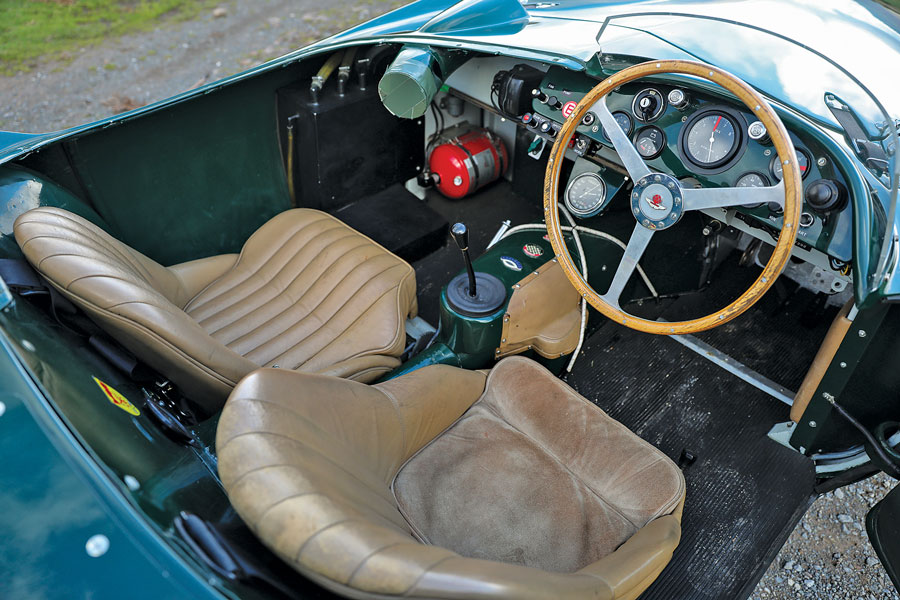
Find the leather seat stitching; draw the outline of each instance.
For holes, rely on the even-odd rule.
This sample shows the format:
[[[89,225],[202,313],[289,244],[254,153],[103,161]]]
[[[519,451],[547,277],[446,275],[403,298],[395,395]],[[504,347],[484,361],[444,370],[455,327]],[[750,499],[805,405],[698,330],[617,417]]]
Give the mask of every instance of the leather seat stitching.
[[[71,224],[68,228],[68,231],[82,236],[104,247],[111,253],[122,257],[122,262],[131,264],[132,268],[136,268],[134,262],[138,262],[136,257],[130,253],[124,254],[120,248],[99,236],[88,226],[73,219],[67,215],[53,210],[52,214],[58,219]],[[142,265],[138,264],[136,269],[139,273],[143,269],[145,273],[144,277],[148,279],[152,279],[152,275]],[[110,235],[92,223],[91,226],[96,227],[102,231],[105,236]],[[52,224],[65,230],[65,227],[63,224]],[[43,225],[49,224],[47,222],[38,221],[36,222]],[[67,239],[57,236],[55,236],[59,239]]]
[[[274,273],[256,285],[245,294],[237,299],[229,297],[230,303],[218,309],[200,321],[202,323],[215,318],[249,300],[254,300],[260,291],[269,287],[278,288],[272,283],[281,276],[293,260],[297,259],[300,255],[310,244],[306,244],[292,253],[286,259],[282,257],[278,260],[285,260]],[[210,302],[232,293],[245,284],[250,283],[255,279],[264,279],[260,271],[265,268],[276,264],[276,255],[264,261],[248,267],[249,268],[257,267],[243,279],[239,284],[233,285],[226,290],[220,292],[199,307],[195,307],[191,310],[196,311]],[[311,261],[305,264],[298,273],[291,277],[291,282],[300,279],[313,262]],[[244,313],[240,318],[259,309],[272,299],[268,299],[261,304]],[[353,239],[353,234],[331,241],[335,244],[347,239]],[[321,233],[325,234],[338,228],[333,228]],[[227,275],[220,278],[220,281],[224,279]]]
[[[326,526],[318,530],[308,537],[303,543],[296,553],[294,559],[295,562],[302,562],[300,556],[311,541],[322,533],[336,526],[350,522],[359,521],[359,518],[349,517]]]
[[[227,444],[238,438],[249,435],[272,436],[288,440],[307,448],[312,452],[324,458],[326,462],[334,465],[339,469],[371,490],[372,489],[371,482],[367,482],[358,475],[352,472],[338,462],[329,457],[328,455],[306,442],[302,440],[280,433],[264,431],[248,431],[236,434],[225,443]],[[297,414],[297,416],[320,431],[323,431],[310,420],[302,415]],[[245,401],[267,402],[263,400],[244,398]],[[290,411],[294,412],[281,405],[270,403]]]
[[[212,297],[204,300],[196,306],[191,306],[189,310],[196,311],[213,301],[231,292],[246,283],[259,274],[258,269],[253,269],[253,266],[261,267],[266,265],[281,253],[283,249],[305,230],[319,221],[305,225],[296,231],[292,231],[284,242],[273,252],[267,257],[254,260],[244,277],[234,282],[226,289],[217,291]],[[279,269],[274,276],[268,279],[265,284],[268,285],[275,276],[279,275],[292,258],[301,252],[315,240],[326,234],[339,228],[333,227],[319,232],[300,246]],[[244,262],[248,260],[244,253],[250,240],[245,244],[237,261],[230,271],[216,281],[222,281],[233,273],[240,270]],[[214,316],[249,297],[257,290],[251,290],[248,294],[233,302],[229,305],[217,311],[209,316]],[[198,300],[200,295],[198,294],[191,302]],[[336,241],[348,238],[353,236],[348,235],[344,238],[340,238]],[[264,230],[264,226],[259,231]]]
[[[387,290],[371,303],[351,322],[322,347],[311,353],[309,358],[302,365],[321,353],[337,341],[362,318],[385,296],[396,290],[393,286]],[[348,295],[341,306],[325,321],[321,324],[320,328],[308,334],[278,355],[274,360],[279,360],[299,347],[311,336],[323,330],[353,298],[352,295]],[[358,294],[361,289],[370,283],[377,277],[398,265],[394,264],[365,281],[353,294]],[[379,348],[375,350],[365,349],[344,360],[348,360],[363,355],[377,353],[383,349]],[[314,314],[314,310],[291,327],[292,329]],[[281,335],[267,342],[272,343]]]
[[[245,277],[235,282],[227,289],[218,291],[217,293],[196,306],[191,306],[191,303],[198,300],[205,290],[199,293],[188,302],[185,309],[197,310],[219,297],[230,292],[235,288],[243,284],[256,274],[256,271],[251,271],[245,275]],[[288,232],[285,240],[265,258],[261,258],[259,264],[264,264],[273,258],[277,254],[298,235],[311,226],[321,221],[322,219],[305,223],[299,229]],[[245,253],[249,244],[254,236],[265,228],[265,224],[248,239],[242,247],[240,254],[231,269],[213,283],[221,281],[242,266],[242,261],[246,258]]]
[[[399,308],[401,295],[399,292],[404,282],[409,276],[415,273],[410,269],[397,286],[388,290],[371,303],[360,315],[337,336],[316,354],[320,353],[334,343],[356,323],[360,319],[364,317],[375,305],[379,300],[392,291],[398,291],[398,306]],[[405,326],[401,312],[398,308],[398,321],[402,324],[397,329],[395,334],[390,343],[379,348],[360,351],[344,360],[350,360],[362,356],[373,354],[380,354],[389,349],[394,345],[401,335],[405,335]],[[394,264],[391,268],[404,265],[398,265]]]
[[[442,563],[448,560],[453,559],[459,557],[454,552],[452,555],[448,556],[442,558],[425,568],[422,572],[403,594],[403,596],[407,596],[418,585],[422,579],[436,567]]]
[[[349,252],[366,246],[368,244],[363,244],[346,251],[346,253],[341,255],[324,267],[322,272],[316,278],[302,293],[299,298],[293,301],[284,309],[256,327],[228,343],[233,343],[242,338],[255,332],[293,308],[304,299],[320,279],[332,269],[336,263],[347,258]],[[276,295],[268,299],[261,305],[210,332],[210,335],[214,335],[224,329],[233,325],[263,309],[273,302],[282,297],[294,283],[301,278],[305,269],[294,276],[288,285]],[[223,309],[220,312],[203,319],[204,322],[218,315],[223,311],[228,309]],[[307,316],[315,310],[315,308],[307,312]],[[270,286],[271,280],[263,285]],[[320,306],[323,301],[316,305],[316,309]],[[335,292],[333,287],[330,293]],[[337,284],[340,284],[346,276]]]
[[[378,554],[390,548],[397,546],[405,545],[412,542],[412,540],[409,542],[393,542],[374,550],[364,557],[354,569],[347,579],[348,585],[368,561],[377,554]]]
[[[277,270],[265,279],[262,270],[270,266],[275,266],[275,259],[257,266],[255,271],[239,285],[230,287],[226,292],[218,293],[216,297],[208,301],[213,302],[234,293],[245,284],[252,288],[238,298],[226,298],[227,304],[218,308],[198,321],[202,324],[212,320],[221,319],[226,323],[218,328],[216,332],[262,309],[289,289],[291,285],[301,279],[315,259],[306,263],[297,273],[288,276],[288,284],[274,296],[269,297],[268,292],[272,290],[278,290],[278,286],[274,282],[281,277],[292,262],[300,258],[304,249],[300,249],[289,257]],[[228,316],[224,314],[235,310],[239,314]],[[202,307],[194,309],[194,312],[200,311]]]

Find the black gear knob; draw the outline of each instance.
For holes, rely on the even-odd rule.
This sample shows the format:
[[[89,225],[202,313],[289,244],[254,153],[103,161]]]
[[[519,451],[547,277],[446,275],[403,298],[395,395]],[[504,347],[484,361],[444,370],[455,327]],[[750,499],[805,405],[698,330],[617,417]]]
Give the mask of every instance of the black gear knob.
[[[451,227],[450,233],[456,243],[462,252],[465,265],[468,277],[468,295],[473,298],[477,295],[476,278],[470,257],[468,251],[468,230],[465,224],[458,222]]]
[[[468,229],[464,223],[458,222],[453,225],[450,231],[451,235],[461,251],[468,251]]]

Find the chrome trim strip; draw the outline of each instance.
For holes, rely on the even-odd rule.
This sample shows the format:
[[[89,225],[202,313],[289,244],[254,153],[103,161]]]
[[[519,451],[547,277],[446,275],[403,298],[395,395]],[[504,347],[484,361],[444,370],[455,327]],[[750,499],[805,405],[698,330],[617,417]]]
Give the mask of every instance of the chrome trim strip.
[[[720,351],[691,335],[684,335],[671,335],[667,337],[679,343],[755,387],[789,406],[793,404],[795,393],[774,382]]]

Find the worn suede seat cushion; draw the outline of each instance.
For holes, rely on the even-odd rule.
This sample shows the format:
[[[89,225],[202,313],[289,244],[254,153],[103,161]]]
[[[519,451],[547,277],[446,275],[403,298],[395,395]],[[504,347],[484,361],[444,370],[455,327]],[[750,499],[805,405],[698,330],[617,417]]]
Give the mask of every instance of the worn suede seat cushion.
[[[559,572],[573,572],[609,554],[654,518],[674,512],[685,494],[682,473],[662,452],[645,442],[531,360],[502,361],[490,374],[484,395],[453,426],[422,449],[401,469],[392,486],[401,511],[421,541],[451,549],[465,556],[503,561]]]
[[[236,386],[221,414],[216,441],[220,478],[234,508],[265,545],[301,574],[344,596],[355,598],[400,598],[538,600],[557,599],[634,600],[656,578],[671,558],[679,539],[685,480],[675,465],[529,359],[514,357],[501,360],[486,379],[484,373],[435,364],[373,386],[326,376],[271,369],[257,369]]]
[[[175,383],[208,414],[219,410],[236,382],[260,365],[322,373],[371,382],[397,365],[405,346],[405,318],[416,314],[415,274],[410,265],[330,215],[312,209],[295,209],[280,213],[261,226],[246,242],[240,254],[219,255],[165,267],[117,240],[91,222],[60,208],[40,207],[21,214],[14,224],[15,237],[26,258],[47,280],[131,352]]]

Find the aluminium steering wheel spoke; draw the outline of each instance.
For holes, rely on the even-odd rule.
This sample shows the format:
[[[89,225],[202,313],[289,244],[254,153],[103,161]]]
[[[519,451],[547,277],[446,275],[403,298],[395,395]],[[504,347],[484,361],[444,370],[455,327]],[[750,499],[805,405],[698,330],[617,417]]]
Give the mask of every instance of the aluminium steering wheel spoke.
[[[684,210],[691,211],[715,208],[724,208],[774,203],[783,208],[785,198],[784,183],[780,181],[777,185],[762,187],[735,187],[713,188],[682,188]]]
[[[595,102],[592,108],[600,121],[606,135],[612,143],[630,177],[636,181],[650,174],[650,170],[628,137],[623,131],[606,105],[606,95]]]
[[[618,308],[620,307],[619,300],[625,287],[635,270],[648,245],[654,234],[654,230],[649,229],[637,222],[609,288],[607,292],[600,297],[608,303]]]

